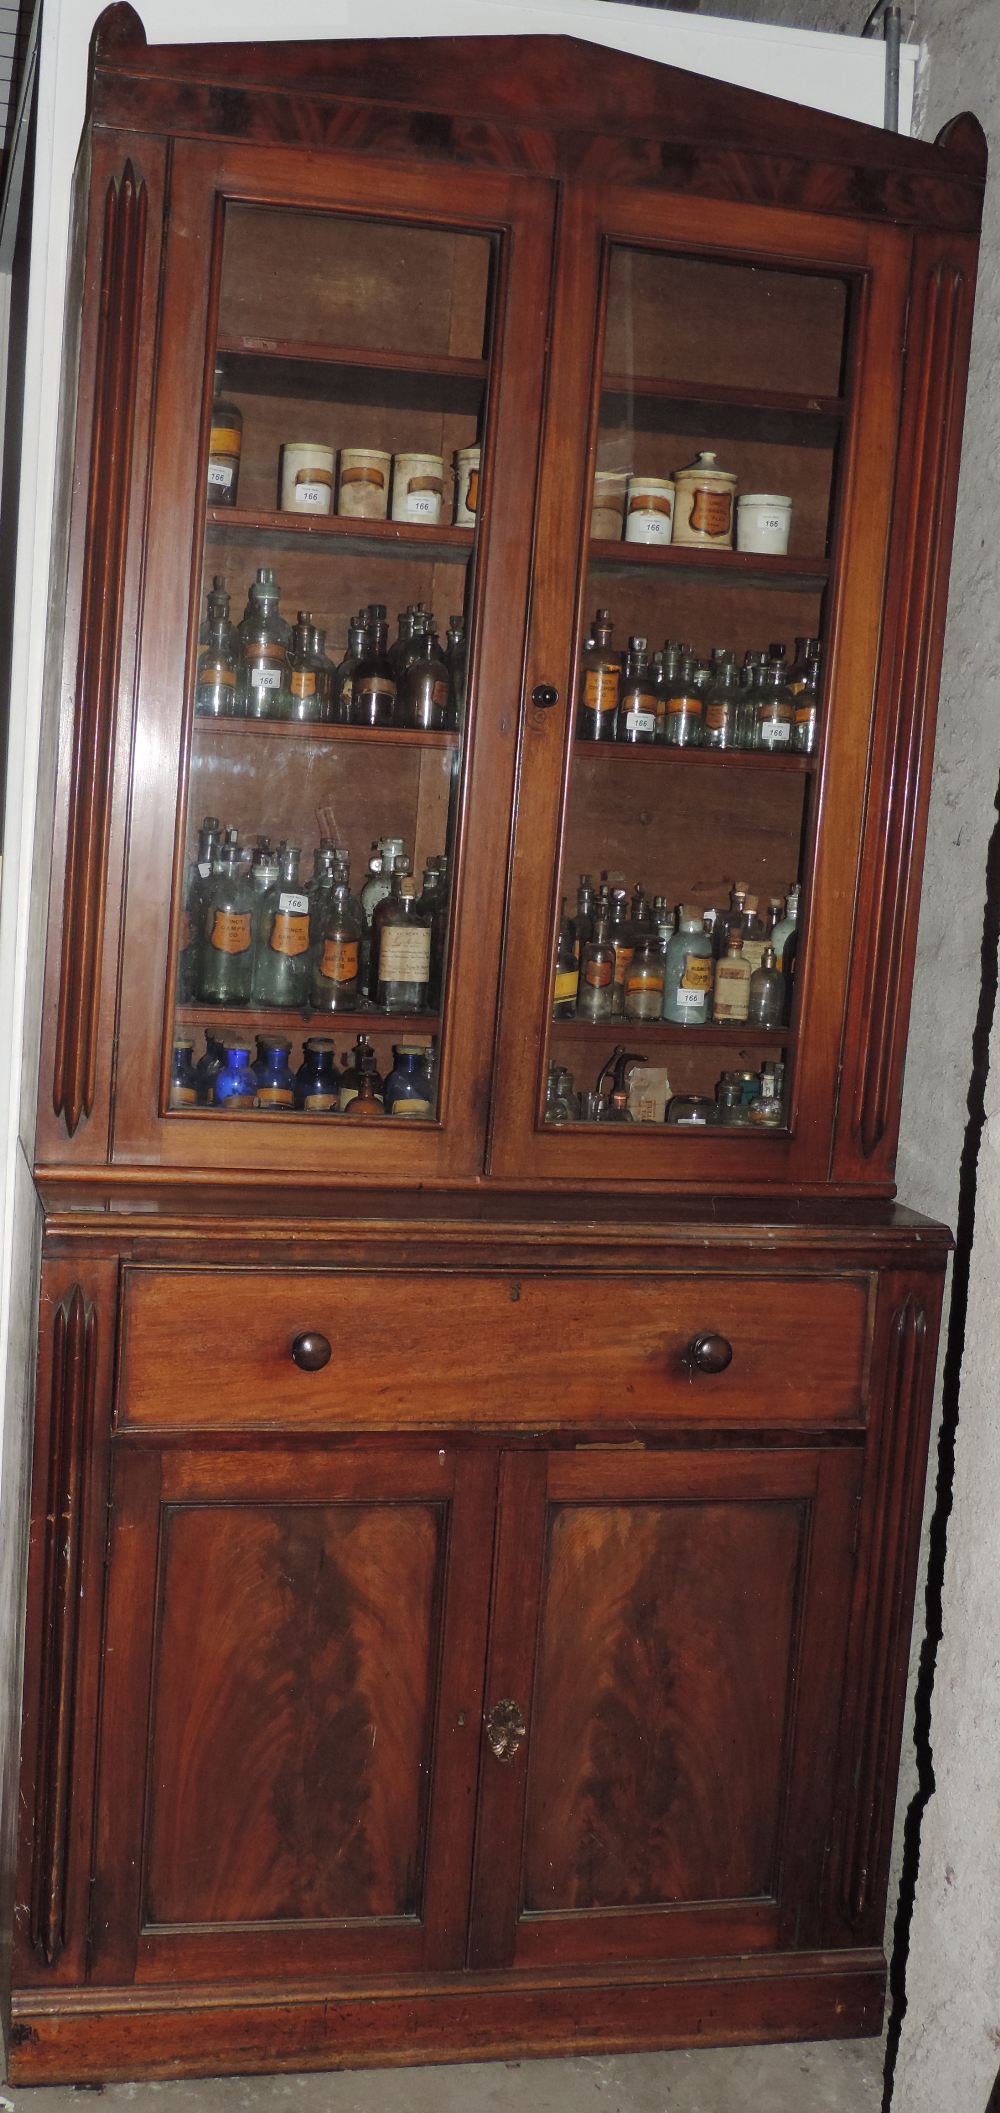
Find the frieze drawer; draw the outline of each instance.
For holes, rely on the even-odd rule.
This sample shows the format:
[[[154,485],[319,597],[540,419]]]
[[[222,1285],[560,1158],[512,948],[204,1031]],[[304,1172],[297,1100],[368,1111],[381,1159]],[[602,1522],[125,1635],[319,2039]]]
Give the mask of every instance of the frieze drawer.
[[[639,1420],[730,1425],[855,1424],[864,1417],[869,1364],[871,1281],[865,1273],[832,1277],[709,1274],[521,1273],[171,1271],[126,1271],[117,1420],[119,1428],[391,1428],[465,1425],[546,1429],[579,1422],[622,1429]]]

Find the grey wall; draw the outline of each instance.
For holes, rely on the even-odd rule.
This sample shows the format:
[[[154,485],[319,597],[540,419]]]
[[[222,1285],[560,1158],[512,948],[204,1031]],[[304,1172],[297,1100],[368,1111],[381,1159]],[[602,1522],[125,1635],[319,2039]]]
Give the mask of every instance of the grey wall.
[[[995,0],[919,0],[903,29],[926,47],[918,100],[921,132],[932,138],[947,118],[966,107],[977,113],[989,136],[994,172],[987,199],[946,645],[898,1169],[899,1194],[907,1202],[954,1224],[979,981],[986,859],[1000,768],[1000,566],[996,530],[1000,476],[1000,393],[993,372],[1000,329],[1000,7]],[[935,1790],[924,1817],[907,1978],[907,2003],[892,2100],[899,2113],[983,2113],[1000,2061],[1000,1433],[993,1391],[1000,1362],[1000,1285],[994,1262],[1000,1240],[1000,1041],[996,1035],[981,1157],[943,1610],[931,1729]],[[859,31],[867,8],[837,0],[726,0],[728,14],[820,29]],[[908,1730],[900,1799],[907,1802],[915,1778]],[[919,1600],[915,1646],[919,1645],[923,1609]]]

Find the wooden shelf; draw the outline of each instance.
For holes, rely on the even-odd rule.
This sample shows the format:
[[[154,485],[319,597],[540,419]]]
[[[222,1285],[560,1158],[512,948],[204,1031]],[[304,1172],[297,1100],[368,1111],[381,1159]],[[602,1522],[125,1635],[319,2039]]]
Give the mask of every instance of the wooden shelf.
[[[617,1042],[627,1045],[631,1042],[672,1043],[695,1049],[699,1044],[721,1044],[729,1047],[770,1049],[791,1047],[796,1039],[791,1028],[759,1029],[737,1024],[713,1023],[707,1026],[687,1027],[668,1022],[638,1022],[620,1018],[602,1022],[593,1022],[583,1019],[553,1019],[551,1023],[552,1035],[563,1039],[603,1041],[613,1047]]]
[[[671,768],[706,770],[737,768],[766,775],[789,774],[810,775],[815,769],[818,757],[801,754],[732,749],[718,750],[693,747],[675,747],[662,743],[635,744],[616,742],[594,742],[579,738],[574,741],[574,754],[582,759],[608,761],[624,758],[633,759],[641,757],[647,765],[668,763]]]
[[[246,367],[266,366],[272,370],[285,366],[316,369],[322,372],[332,368],[384,373],[410,377],[429,377],[483,383],[488,375],[487,359],[469,359],[446,354],[421,354],[364,347],[343,347],[310,342],[221,334],[217,341],[217,355]]]
[[[241,737],[252,738],[317,741],[327,745],[349,745],[356,743],[443,751],[457,748],[460,736],[456,730],[430,730],[406,728],[377,728],[268,720],[256,720],[240,717],[218,719],[196,715],[193,723],[195,736],[201,744],[220,736],[224,741]]]
[[[201,1027],[250,1036],[288,1028],[291,1038],[304,1033],[335,1037],[362,1032],[376,1032],[403,1035],[425,1034],[429,1037],[440,1030],[440,1016],[435,1013],[389,1014],[375,1009],[331,1012],[272,1008],[234,1008],[195,1003],[176,1006],[174,1017],[174,1027]]]
[[[792,590],[799,589],[821,590],[833,569],[829,560],[786,555],[780,556],[724,550],[701,549],[670,545],[664,547],[594,539],[590,543],[590,572],[618,574],[651,570],[696,579],[715,578],[736,585]]]
[[[207,512],[207,540],[245,543],[263,538],[270,544],[289,547],[304,540],[328,544],[354,554],[377,550],[384,556],[418,556],[462,564],[471,552],[475,531],[470,528],[440,525],[424,527],[387,520],[369,521],[272,511],[254,512],[239,508],[210,507]]]
[[[649,400],[665,400],[682,404],[808,418],[838,419],[844,416],[847,407],[845,398],[733,387],[686,380],[675,380],[644,376],[606,375],[602,384],[602,396],[623,396]]]

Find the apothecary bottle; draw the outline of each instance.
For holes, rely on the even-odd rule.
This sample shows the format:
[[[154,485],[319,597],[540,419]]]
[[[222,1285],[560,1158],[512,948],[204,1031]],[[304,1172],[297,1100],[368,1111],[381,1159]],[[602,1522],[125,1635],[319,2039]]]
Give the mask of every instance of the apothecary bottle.
[[[589,741],[614,741],[616,737],[621,668],[619,656],[612,649],[612,622],[609,609],[601,608],[596,612],[592,637],[582,651],[580,661],[577,737]]]
[[[396,678],[388,657],[388,630],[385,605],[369,605],[364,641],[353,675],[348,717],[351,724],[386,728],[394,723],[397,688]]]
[[[785,680],[785,668],[782,660],[772,659],[762,671],[758,682],[755,709],[755,746],[762,750],[788,751],[791,746],[794,715],[794,700]]]
[[[293,721],[301,723],[319,723],[323,716],[323,705],[314,647],[314,628],[310,612],[299,612],[298,620],[293,629],[288,659],[289,671],[288,684],[290,699],[288,716]]]
[[[821,662],[817,655],[806,663],[805,679],[794,690],[794,715],[792,737],[792,747],[795,752],[807,755],[814,754],[818,745],[820,716],[820,684]]]
[[[657,727],[657,702],[654,682],[648,659],[646,638],[630,637],[623,680],[618,702],[618,741],[634,745],[650,744],[655,740]]]
[[[750,1025],[761,1028],[779,1027],[784,1023],[786,988],[784,976],[776,966],[776,958],[772,945],[765,945],[760,967],[754,970],[750,980],[747,1018]]]
[[[623,887],[614,887],[611,892],[611,912],[609,936],[614,954],[614,971],[612,991],[612,1016],[624,1018],[626,985],[634,954],[634,932],[629,914],[627,893]]]
[[[430,970],[431,930],[430,920],[420,915],[413,880],[404,880],[396,897],[395,892],[379,906],[377,927],[373,937],[373,955],[375,959],[375,1003],[382,1010],[396,1014],[423,1010],[426,1006]]]
[[[643,932],[637,938],[632,961],[627,972],[625,988],[624,1011],[626,1018],[635,1021],[657,1021],[662,1017],[665,977],[665,963],[657,937],[652,932]]]
[[[557,937],[553,984],[553,1017],[558,1018],[574,1017],[576,1009],[579,980],[579,965],[577,960],[573,925],[566,911],[566,897],[562,901]]]
[[[303,1046],[303,1060],[295,1077],[294,1096],[296,1109],[308,1114],[331,1114],[339,1111],[341,1079],[335,1065],[335,1050],[333,1041],[323,1037],[314,1036],[306,1039]]]
[[[194,1107],[198,1099],[197,1084],[193,1062],[193,1040],[185,1038],[175,1038],[172,1053],[171,1073],[168,1096],[168,1106],[172,1110]]]
[[[701,746],[704,715],[704,693],[695,680],[696,663],[692,656],[686,656],[681,660],[677,676],[669,685],[664,699],[663,738],[667,745],[682,747]]]
[[[197,857],[189,866],[186,873],[184,907],[179,940],[177,986],[179,1003],[190,1002],[197,994],[200,969],[200,952],[204,929],[206,894],[221,838],[221,826],[218,816],[206,816],[200,826]]]
[[[281,855],[278,880],[264,895],[258,915],[258,931],[252,987],[254,1001],[261,1005],[288,1008],[305,1006],[309,992],[309,900],[299,880],[300,850],[290,845]]]
[[[254,929],[255,895],[243,867],[236,832],[228,831],[207,888],[197,996],[201,1002],[231,1007],[248,1005],[251,999],[254,961]]]
[[[726,952],[716,963],[714,979],[712,1016],[716,1022],[744,1023],[748,1019],[750,985],[752,972],[749,963],[743,958],[743,933],[737,930],[730,932]]]
[[[198,717],[217,718],[238,716],[239,708],[238,660],[234,635],[230,620],[230,598],[222,578],[218,576],[208,597],[208,618],[198,656],[195,699],[195,710]]]
[[[386,1079],[383,1094],[385,1112],[399,1118],[411,1119],[430,1118],[433,1114],[433,1088],[431,1066],[431,1053],[426,1046],[412,1043],[401,1043],[393,1047],[393,1068]]]
[[[313,1007],[321,1011],[356,1010],[358,1006],[361,957],[361,926],[352,908],[349,887],[342,879],[335,887],[319,926],[313,956],[309,998]]]
[[[713,983],[712,943],[705,931],[702,912],[696,905],[685,904],[680,907],[678,928],[669,941],[666,954],[662,1016],[664,1020],[686,1026],[708,1025],[711,1018]]]
[[[225,1060],[214,1081],[214,1106],[228,1112],[253,1109],[255,1105],[257,1082],[250,1065],[250,1053],[247,1044],[226,1041]]]
[[[781,1126],[783,1119],[783,1108],[779,1087],[777,1067],[772,1064],[764,1063],[761,1070],[759,1085],[759,1092],[749,1104],[748,1117],[750,1125],[756,1128],[773,1128]]]
[[[727,750],[736,747],[740,688],[739,672],[731,656],[727,655],[716,663],[711,680],[704,693],[704,723],[702,733],[702,745],[709,749]]]
[[[243,427],[242,413],[225,390],[222,367],[217,365],[214,376],[208,468],[208,505],[235,507],[237,503]]]
[[[353,698],[353,679],[364,649],[366,625],[365,617],[363,612],[350,620],[346,650],[343,658],[335,668],[333,679],[331,713],[334,722],[338,724],[351,724],[351,710]]]
[[[214,1100],[214,1082],[225,1061],[225,1050],[221,1037],[206,1030],[206,1047],[194,1068],[197,1104],[201,1106],[211,1106]]]
[[[290,1064],[291,1043],[283,1037],[262,1034],[257,1037],[257,1054],[252,1067],[257,1083],[257,1103],[260,1108],[277,1111],[292,1110],[295,1104],[294,1082]]]
[[[591,938],[583,944],[580,959],[577,1016],[594,1021],[603,1021],[612,1018],[615,960],[615,951],[609,937],[609,920],[600,916],[595,922]]]
[[[381,1099],[383,1088],[383,1082],[378,1070],[375,1052],[367,1035],[362,1033],[357,1036],[348,1061],[341,1075],[339,1095],[340,1113],[345,1113],[358,1091],[362,1077],[370,1076],[375,1096]]]
[[[397,688],[396,721],[400,726],[424,729],[441,729],[447,724],[450,693],[449,671],[433,629],[429,628],[419,633],[419,647],[417,653],[406,658]]]
[[[290,716],[291,700],[288,684],[287,648],[290,642],[289,627],[279,612],[279,590],[271,568],[261,568],[251,588],[248,610],[240,627],[242,647],[242,696],[247,717],[255,720],[286,719]]]

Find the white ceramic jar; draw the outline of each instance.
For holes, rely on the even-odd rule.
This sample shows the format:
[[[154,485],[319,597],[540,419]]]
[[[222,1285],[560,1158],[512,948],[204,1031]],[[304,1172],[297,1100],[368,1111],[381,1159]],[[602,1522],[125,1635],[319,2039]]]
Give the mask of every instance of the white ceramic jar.
[[[391,456],[385,451],[362,448],[345,448],[340,451],[338,514],[343,517],[366,519],[386,519],[388,509]]]
[[[393,469],[391,518],[397,522],[407,522],[417,525],[435,525],[441,521],[444,483],[443,456],[422,452],[408,452],[395,455]]]
[[[676,503],[673,541],[677,544],[692,547],[733,548],[735,499],[737,480],[736,475],[719,468],[715,452],[703,451],[686,467],[676,472]]]
[[[327,515],[332,512],[335,456],[333,449],[314,442],[284,443],[281,463],[280,502],[282,510]]]
[[[478,513],[481,448],[478,444],[456,451],[454,457],[455,483],[453,525],[469,527],[475,525]]]
[[[595,471],[591,521],[591,539],[616,541],[622,539],[629,472],[625,471]]]
[[[664,545],[671,543],[674,523],[675,487],[673,480],[633,475],[628,478],[625,520],[625,541],[632,543],[653,543]]]
[[[788,550],[793,500],[789,496],[764,493],[748,493],[740,497],[737,510],[737,547],[740,551],[784,555]]]

